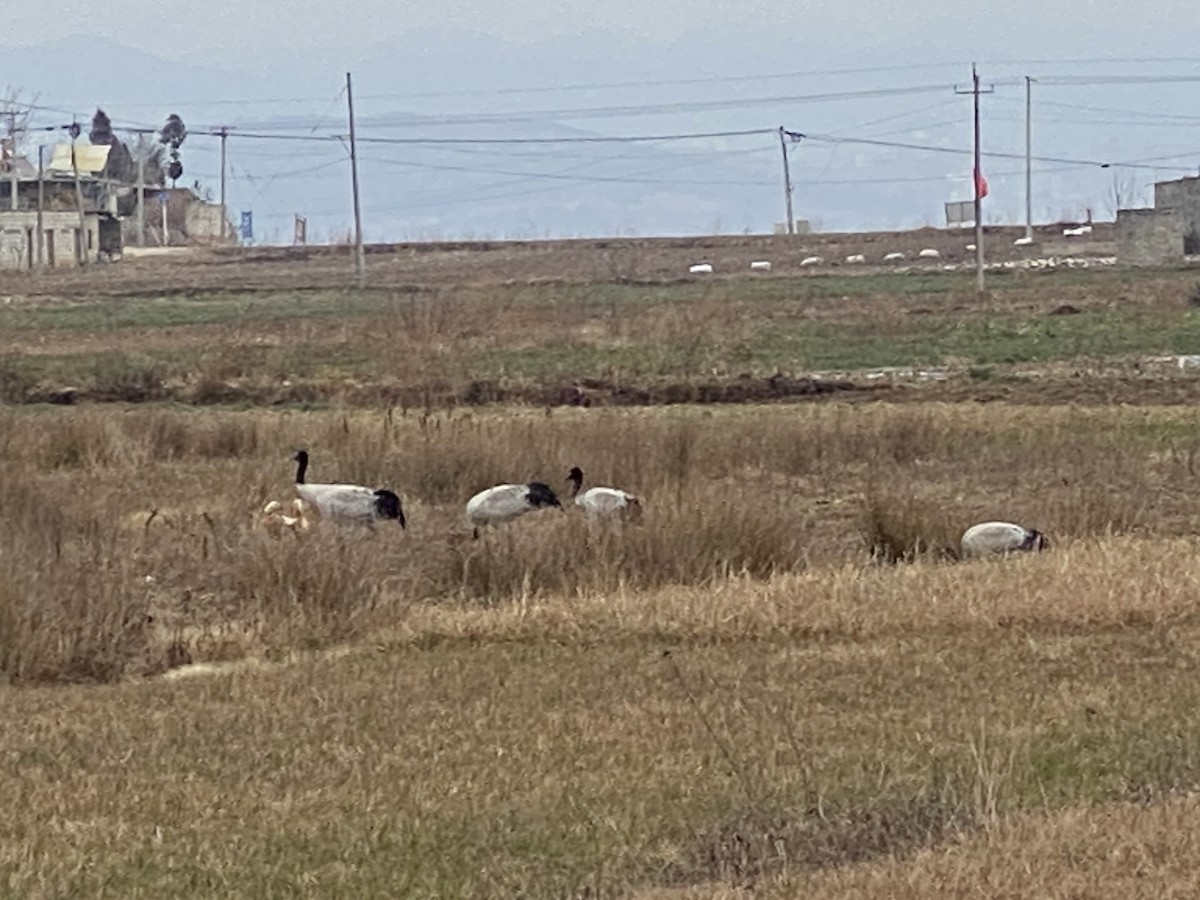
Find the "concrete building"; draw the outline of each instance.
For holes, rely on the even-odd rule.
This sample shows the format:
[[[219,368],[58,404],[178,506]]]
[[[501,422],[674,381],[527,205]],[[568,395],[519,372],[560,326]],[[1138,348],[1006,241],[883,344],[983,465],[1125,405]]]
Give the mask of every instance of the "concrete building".
[[[1200,254],[1200,176],[1193,176],[1170,181],[1157,182],[1154,187],[1154,209],[1173,209],[1178,217],[1184,234],[1185,248],[1184,252],[1188,254]]]
[[[1173,209],[1146,208],[1118,210],[1116,221],[1117,243],[1117,258],[1122,264],[1137,266],[1155,266],[1176,264],[1184,262],[1185,233],[1182,217]]]
[[[43,223],[41,257],[47,267],[77,266],[84,253],[90,262],[118,258],[121,252],[120,223],[115,217],[96,211],[85,212],[82,233],[78,211],[43,211]],[[37,210],[14,211],[0,211],[0,268],[32,269],[37,267],[39,256],[37,244]]]
[[[96,172],[103,169],[109,148],[79,145],[74,158],[69,145],[61,145],[53,154],[54,164],[46,166],[42,175],[22,157],[5,159],[5,172],[0,173],[0,268],[33,269],[42,264],[51,267],[78,265],[83,259],[91,262],[119,258],[122,245],[115,193],[111,185],[97,176]],[[39,206],[42,211],[42,232],[40,242],[37,231]],[[79,171],[78,186],[75,177],[76,165]],[[83,209],[81,226],[80,203]]]
[[[1157,182],[1154,187],[1154,207],[1141,209],[1123,209],[1117,211],[1117,258],[1122,264],[1147,266],[1176,264],[1184,261],[1185,256],[1200,254],[1200,177],[1193,176],[1170,181]]]

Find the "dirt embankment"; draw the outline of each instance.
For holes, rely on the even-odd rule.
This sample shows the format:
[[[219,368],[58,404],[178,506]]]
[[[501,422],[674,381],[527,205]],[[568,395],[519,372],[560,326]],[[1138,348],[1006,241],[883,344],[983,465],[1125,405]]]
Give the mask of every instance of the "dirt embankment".
[[[973,234],[959,229],[922,228],[908,231],[659,238],[613,238],[540,241],[477,241],[380,244],[367,247],[367,290],[433,290],[451,284],[479,286],[514,283],[664,283],[688,278],[688,266],[703,260],[712,263],[716,278],[748,275],[751,261],[771,261],[772,270],[754,277],[821,273],[864,274],[895,270],[896,265],[882,263],[885,254],[903,252],[905,265],[938,270],[943,263],[962,263],[973,259]],[[0,298],[29,296],[73,299],[109,296],[116,297],[349,289],[357,286],[351,248],[343,246],[310,246],[306,247],[190,248],[177,253],[139,256],[134,253],[117,263],[39,273],[0,270]],[[988,261],[998,262],[1056,255],[1110,255],[1115,252],[1112,224],[1100,223],[1086,237],[1064,238],[1060,225],[1036,227],[1032,245],[1014,245],[1023,228],[994,226],[985,229]],[[818,267],[801,267],[801,263],[813,256],[825,261]],[[937,259],[917,259],[921,250],[938,250]],[[864,256],[862,264],[845,264],[847,256]]]

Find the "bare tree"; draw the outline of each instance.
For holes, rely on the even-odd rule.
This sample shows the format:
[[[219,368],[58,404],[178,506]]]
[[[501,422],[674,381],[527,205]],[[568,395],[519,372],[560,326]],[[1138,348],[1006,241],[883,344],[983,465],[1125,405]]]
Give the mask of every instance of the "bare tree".
[[[19,89],[9,86],[0,91],[0,139],[3,145],[3,152],[0,156],[0,170],[6,169],[8,159],[17,156],[22,152],[25,141],[24,136],[28,133],[30,120],[33,114],[36,96],[27,100],[23,98],[23,92]]]
[[[1140,185],[1134,175],[1128,172],[1123,174],[1119,171],[1114,171],[1105,199],[1111,218],[1115,219],[1118,210],[1130,208],[1138,203],[1144,192],[1144,186]]]
[[[164,147],[159,141],[156,134],[139,133],[129,149],[134,160],[135,168],[138,161],[143,162],[145,183],[149,185],[162,185],[165,179],[164,172]]]

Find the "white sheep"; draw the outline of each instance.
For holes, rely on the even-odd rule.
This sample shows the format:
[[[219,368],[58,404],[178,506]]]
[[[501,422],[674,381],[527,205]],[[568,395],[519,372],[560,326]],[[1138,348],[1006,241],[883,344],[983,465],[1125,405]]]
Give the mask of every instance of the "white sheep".
[[[864,254],[853,254],[846,256],[845,261],[848,264],[863,264],[866,260]]]
[[[812,257],[807,257],[800,262],[800,267],[809,267],[823,265],[824,263],[824,258],[817,256],[810,256]]]
[[[919,258],[930,259],[939,259],[941,255],[937,249],[933,248],[926,248],[919,251],[918,256]]]

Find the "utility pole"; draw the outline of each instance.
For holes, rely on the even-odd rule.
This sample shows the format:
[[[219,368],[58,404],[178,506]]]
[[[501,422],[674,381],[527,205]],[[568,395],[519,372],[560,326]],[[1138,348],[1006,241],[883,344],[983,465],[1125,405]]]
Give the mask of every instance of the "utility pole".
[[[982,209],[981,172],[979,76],[973,63],[972,70],[974,151],[974,208],[976,240],[976,274],[977,288],[981,293],[985,287]]]
[[[795,224],[793,212],[793,202],[792,198],[793,188],[790,178],[790,172],[785,130],[781,125],[778,130],[782,154],[784,183],[786,211],[786,227],[788,235],[794,235]]]
[[[1032,211],[1032,137],[1031,133],[1032,119],[1031,90],[1032,78],[1026,75],[1025,135],[1026,139],[1025,170],[1025,189],[1026,221],[1025,236],[1027,240],[1032,241],[1033,234]]]
[[[228,135],[230,130],[229,126],[222,126],[211,131],[220,136],[220,195],[221,217],[221,227],[220,236],[223,243],[227,239],[226,187],[226,148]]]
[[[145,205],[144,201],[145,181],[145,158],[139,154],[138,164],[136,220],[137,228],[137,243],[139,247],[145,247]]]
[[[77,123],[73,123],[69,130],[72,164],[79,221],[78,258],[80,266],[86,266],[88,262],[88,238],[82,189],[80,180],[76,147],[76,139],[79,135],[80,129]]]
[[[35,244],[36,248],[36,264],[39,271],[45,267],[44,248],[44,147],[39,143],[38,150],[38,176]]]
[[[10,209],[14,211],[18,210],[18,177],[16,165],[17,136],[16,119],[16,112],[11,110],[7,113],[8,119],[8,143],[9,147],[8,160],[10,179]]]
[[[983,227],[982,217],[983,179],[981,168],[980,115],[980,93],[994,93],[994,88],[989,88],[985,91],[981,91],[979,78],[975,64],[972,63],[972,86],[969,92],[956,89],[956,94],[971,93],[973,97],[973,105],[974,163],[973,176],[975,235],[975,258],[977,289],[980,293],[985,289]]]
[[[346,72],[346,87],[348,104],[349,136],[354,216],[355,224],[355,262],[358,284],[361,289],[365,284],[365,256],[363,242],[361,212],[358,176],[354,111],[352,93],[351,73]]]

